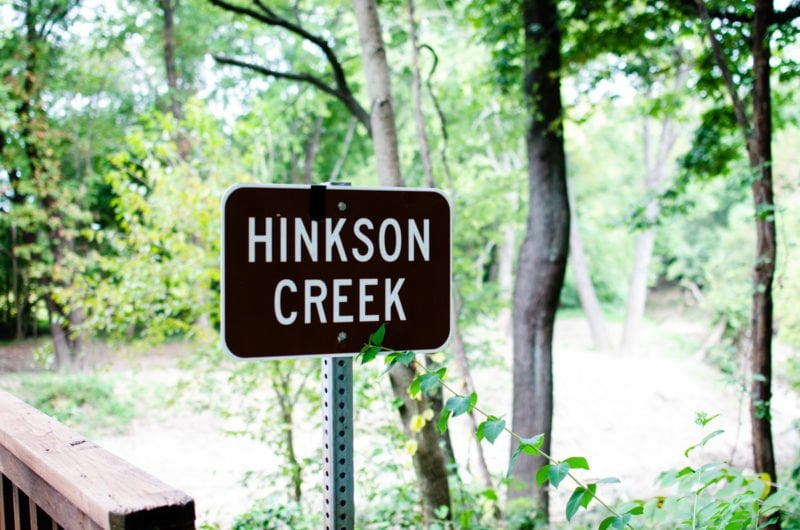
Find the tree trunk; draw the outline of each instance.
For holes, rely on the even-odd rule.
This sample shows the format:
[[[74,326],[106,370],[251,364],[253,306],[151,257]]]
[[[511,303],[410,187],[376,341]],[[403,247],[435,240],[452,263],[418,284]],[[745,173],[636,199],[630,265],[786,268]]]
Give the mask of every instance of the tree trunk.
[[[20,284],[20,276],[18,260],[16,251],[17,235],[16,225],[12,223],[11,228],[11,254],[12,276],[12,289],[13,293],[16,324],[15,334],[16,340],[21,340],[25,337],[24,322],[24,302],[22,298],[22,290]]]
[[[402,400],[403,404],[399,409],[405,432],[407,438],[417,440],[417,449],[413,457],[413,463],[419,487],[424,519],[426,526],[436,520],[436,510],[444,505],[448,510],[447,519],[450,519],[451,503],[446,466],[447,462],[439,443],[438,429],[433,421],[428,421],[422,429],[416,434],[411,431],[410,424],[412,416],[422,413],[431,407],[430,402],[424,397],[417,401],[409,396],[408,389],[415,376],[415,370],[398,363],[389,373],[394,395]]]
[[[178,77],[175,59],[174,18],[175,4],[174,0],[159,0],[163,19],[163,48],[168,90],[168,95],[170,103],[170,109],[174,118],[178,120],[182,119],[182,109],[180,99],[178,93]]]
[[[426,131],[421,95],[421,81],[419,67],[419,47],[417,35],[417,27],[415,16],[414,0],[408,0],[409,31],[411,48],[411,70],[412,76],[411,85],[417,135],[423,169],[424,181],[427,187],[434,187],[434,182],[430,152],[430,148]]]
[[[305,184],[310,185],[312,184],[316,154],[319,144],[322,126],[322,117],[317,117],[314,123],[314,128],[312,133],[307,139],[305,147],[305,155],[303,171],[303,180]]]
[[[566,266],[569,243],[569,206],[567,194],[560,85],[561,56],[560,51],[561,38],[556,0],[524,0],[522,14],[525,38],[524,95],[530,121],[526,137],[528,162],[529,194],[529,210],[525,237],[520,249],[514,295],[513,322],[514,355],[513,370],[513,424],[515,432],[527,437],[541,433],[545,434],[544,451],[550,452],[553,402],[552,351],[553,326]],[[544,462],[543,457],[532,458],[519,458],[512,469],[512,476],[523,483],[520,489],[509,488],[509,498],[533,497],[542,516],[548,517],[548,489],[536,487],[535,473]]]
[[[397,140],[397,134],[391,95],[390,79],[377,8],[374,0],[353,0],[361,44],[363,61],[371,112],[370,119],[378,179],[381,186],[402,186]],[[423,505],[423,515],[426,522],[434,520],[436,510],[443,505],[447,507],[448,519],[452,512],[447,475],[446,460],[439,444],[438,432],[433,422],[427,422],[424,427],[416,436],[418,448],[413,458],[414,465]],[[399,363],[389,373],[393,393],[405,403],[399,410],[407,434],[410,433],[410,419],[413,414],[422,412],[432,407],[424,395],[420,401],[413,401],[408,394],[408,388],[415,375],[414,370]]]
[[[637,338],[645,312],[649,271],[656,235],[655,227],[651,226],[639,232],[636,241],[635,256],[630,280],[620,349],[629,354],[638,348]],[[645,175],[644,182],[644,193],[653,193],[658,191],[664,183],[669,155],[675,143],[676,137],[674,122],[669,116],[662,120],[658,146],[654,158],[651,146],[650,118],[645,117],[643,124],[643,154]],[[658,215],[658,202],[652,199],[646,206],[645,222],[654,223]],[[673,86],[676,90],[685,84],[689,69],[679,63]]]
[[[370,120],[378,179],[382,186],[402,186],[403,182],[400,171],[396,125],[391,94],[391,86],[387,61],[376,4],[374,0],[353,0],[362,51],[367,90],[370,102]]]
[[[179,85],[179,77],[176,65],[176,48],[174,26],[174,17],[177,6],[179,0],[159,0],[163,19],[163,50],[170,106],[170,110],[175,120],[179,121],[183,119],[182,95]],[[182,130],[178,130],[175,139],[179,156],[184,161],[188,159],[190,152],[190,145],[189,140]]]
[[[755,211],[756,253],[753,274],[753,291],[751,315],[751,390],[750,413],[754,468],[757,473],[767,473],[774,483],[777,478],[771,427],[772,346],[773,318],[772,288],[776,263],[776,226],[772,179],[772,157],[771,148],[772,132],[771,107],[769,25],[775,11],[771,0],[754,0],[751,45],[753,81],[752,92],[753,112],[751,124],[744,104],[739,95],[720,43],[714,31],[708,10],[703,0],[696,0],[718,66],[730,98],[737,122],[745,138],[753,181],[751,185]],[[780,520],[763,528],[770,530],[780,530]]]
[[[613,349],[612,343],[608,333],[602,310],[592,282],[578,222],[574,197],[568,185],[570,209],[570,258],[576,286],[581,304],[591,331],[592,341],[595,349],[608,352]]]
[[[346,159],[349,151],[358,121],[357,119],[352,118],[348,127],[343,143],[341,152],[329,177],[329,182],[336,182]]]
[[[459,373],[459,377],[463,380],[462,390],[462,394],[467,395],[471,394],[475,389],[474,383],[471,374],[464,341],[458,323],[458,310],[455,303],[451,297],[451,316],[452,344],[455,363]],[[481,443],[476,443],[476,450],[477,458],[480,471],[480,477],[487,489],[493,489],[494,486]],[[475,411],[472,410],[468,412],[470,423],[470,435],[473,440],[477,439],[478,422],[475,416]]]
[[[777,482],[776,467],[771,428],[771,406],[773,309],[772,290],[776,261],[776,235],[775,212],[772,182],[772,159],[771,144],[772,136],[768,21],[773,12],[772,0],[755,0],[752,47],[754,81],[752,93],[753,105],[753,130],[748,144],[751,169],[754,173],[752,191],[756,216],[756,255],[753,276],[754,284],[752,306],[752,363],[751,367],[752,377],[750,414],[752,430],[754,468],[757,473],[767,473],[773,482]],[[780,522],[767,526],[771,530],[780,529]]]
[[[48,313],[48,317],[52,340],[54,345],[55,365],[56,369],[63,371],[68,371],[72,369],[73,363],[73,352],[71,349],[68,334],[63,323],[63,315],[60,308],[53,299],[52,295],[48,294],[44,297]]]

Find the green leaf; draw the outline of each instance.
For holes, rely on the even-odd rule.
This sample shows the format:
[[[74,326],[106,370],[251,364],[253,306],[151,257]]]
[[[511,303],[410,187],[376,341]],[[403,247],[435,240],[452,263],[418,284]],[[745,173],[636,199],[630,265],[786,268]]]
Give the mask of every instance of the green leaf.
[[[397,354],[396,361],[406,366],[409,366],[411,362],[415,359],[415,352],[411,351],[407,351],[403,352],[398,352]]]
[[[544,440],[544,434],[539,434],[530,438],[522,438],[520,440],[523,451],[528,454],[536,456],[540,454],[539,450],[543,444]]]
[[[438,423],[438,428],[441,434],[445,433],[447,429],[448,423],[451,413],[450,409],[443,409],[440,414],[440,417]]]
[[[445,407],[452,412],[453,417],[472,411],[477,401],[477,396],[474,392],[467,396],[455,396],[447,400]]]
[[[422,375],[417,375],[412,381],[409,387],[409,395],[414,396],[421,393],[421,389]]]
[[[509,464],[507,473],[507,477],[510,477],[512,472],[513,467],[515,462],[521,453],[522,451],[522,447],[520,444],[510,458],[509,460]]]
[[[493,444],[500,434],[504,431],[506,423],[504,419],[493,417],[495,416],[490,416],[488,419],[480,424],[478,430],[478,437],[479,441],[485,438],[485,439]]]
[[[537,472],[535,478],[538,486],[541,487],[546,481],[547,483],[549,473],[550,465],[548,464],[541,467]]]
[[[497,494],[495,490],[490,488],[481,492],[481,495],[486,498],[493,501],[498,501],[499,499]]]
[[[361,357],[361,363],[362,365],[372,361],[380,352],[380,348],[376,346],[371,346],[365,349],[367,350],[362,350]]]
[[[700,444],[698,445],[702,446],[706,445],[708,441],[724,433],[724,432],[725,431],[720,429],[715,431],[704,437]]]
[[[553,487],[557,488],[559,485],[567,475],[569,473],[570,467],[568,463],[565,461],[555,465],[551,465],[548,471],[548,479]]]
[[[596,495],[597,485],[595,484],[588,484],[585,492],[581,501],[581,507],[587,508]]]
[[[381,325],[374,333],[370,335],[369,342],[370,345],[380,347],[382,345],[385,335],[386,328],[385,324],[381,324]]]
[[[603,520],[600,524],[598,528],[598,530],[607,530],[609,527],[613,522],[615,518],[614,516],[610,516]]]
[[[621,516],[613,518],[612,525],[614,529],[619,530],[624,530],[626,526],[632,517],[630,513],[626,513]]]
[[[582,505],[583,498],[586,491],[586,489],[579,486],[574,491],[568,501],[566,507],[566,517],[569,523],[574,515],[575,515]]]
[[[426,373],[421,376],[420,386],[419,388],[423,393],[427,393],[438,385],[444,377],[446,370],[445,368],[442,368],[433,373]]]
[[[590,469],[587,460],[583,457],[571,457],[564,460],[568,465],[572,469],[583,469],[588,470]]]

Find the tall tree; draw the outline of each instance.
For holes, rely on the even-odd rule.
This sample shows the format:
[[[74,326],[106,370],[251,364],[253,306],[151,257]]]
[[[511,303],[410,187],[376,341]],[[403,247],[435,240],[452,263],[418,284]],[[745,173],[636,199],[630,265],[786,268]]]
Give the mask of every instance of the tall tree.
[[[553,326],[566,266],[569,244],[570,218],[566,181],[561,90],[561,32],[557,2],[553,0],[523,0],[520,4],[524,37],[523,96],[529,122],[526,138],[528,161],[529,207],[525,237],[520,249],[513,300],[513,429],[524,436],[545,435],[544,451],[549,453],[552,428],[553,396],[552,351]],[[513,477],[522,481],[523,488],[510,490],[510,497],[533,496],[543,517],[547,517],[549,505],[548,489],[536,487],[535,473],[545,463],[543,458],[517,459],[511,471]]]
[[[735,121],[744,138],[751,173],[751,190],[755,213],[756,250],[753,271],[753,286],[750,339],[751,369],[750,413],[754,468],[757,472],[769,474],[773,481],[777,478],[771,424],[773,305],[772,292],[777,257],[775,208],[772,168],[772,96],[770,84],[771,70],[771,40],[777,24],[786,25],[800,16],[800,4],[792,3],[785,11],[775,12],[772,0],[755,0],[740,11],[728,11],[715,14],[718,21],[748,29],[742,40],[750,43],[750,59],[749,86],[742,87],[732,71],[730,51],[724,48],[720,30],[715,29],[710,11],[704,0],[694,0],[735,117]],[[770,529],[780,529],[780,521],[768,525]],[[749,96],[750,110],[745,101]]]
[[[678,138],[674,114],[676,110],[670,103],[678,92],[684,88],[688,77],[689,69],[685,61],[685,52],[677,46],[666,51],[674,64],[661,67],[656,59],[649,57],[640,57],[640,77],[645,86],[644,91],[648,100],[654,102],[657,111],[646,114],[643,118],[642,141],[644,168],[644,191],[648,199],[643,214],[644,227],[637,233],[633,266],[631,273],[620,349],[625,352],[635,351],[638,344],[637,338],[645,311],[650,267],[656,236],[656,223],[659,207],[657,197],[667,181],[670,155]],[[660,117],[658,132],[654,134],[652,127],[656,117]],[[658,138],[654,146],[653,137]],[[672,87],[665,86],[671,81]],[[661,93],[656,92],[660,87]]]
[[[53,81],[53,68],[57,63],[59,35],[77,4],[76,0],[54,0],[42,3],[29,1],[13,4],[19,22],[12,37],[3,43],[1,54],[14,65],[5,74],[3,80],[11,97],[15,118],[11,127],[3,132],[2,154],[10,179],[10,213],[13,218],[12,254],[17,267],[24,265],[47,309],[57,365],[67,369],[77,358],[82,346],[81,326],[84,318],[81,306],[70,302],[68,291],[74,280],[76,272],[72,259],[76,249],[78,228],[84,217],[75,210],[76,190],[65,183],[60,156],[64,136],[52,127],[47,100],[47,83]]]

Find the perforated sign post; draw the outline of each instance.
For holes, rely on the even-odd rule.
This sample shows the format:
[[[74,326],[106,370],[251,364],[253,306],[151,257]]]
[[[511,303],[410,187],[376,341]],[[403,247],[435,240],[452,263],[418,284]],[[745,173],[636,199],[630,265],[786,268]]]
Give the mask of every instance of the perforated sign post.
[[[388,329],[383,345],[394,350],[437,351],[447,344],[450,334],[450,299],[452,216],[449,200],[435,189],[363,188],[344,186],[269,186],[241,185],[228,189],[222,203],[221,333],[224,349],[242,359],[271,359],[322,355],[325,512],[325,530],[349,530],[353,529],[352,358],[382,323]]]

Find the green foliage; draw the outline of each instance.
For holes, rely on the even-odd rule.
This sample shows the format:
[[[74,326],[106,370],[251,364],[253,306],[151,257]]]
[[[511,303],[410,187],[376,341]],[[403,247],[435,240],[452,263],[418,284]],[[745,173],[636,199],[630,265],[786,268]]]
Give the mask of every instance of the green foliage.
[[[19,394],[21,398],[36,408],[69,426],[78,427],[86,434],[97,432],[124,432],[135,416],[135,407],[132,397],[123,395],[114,388],[119,383],[107,375],[85,374],[43,374],[26,375],[20,378]]]
[[[271,498],[260,502],[248,512],[239,516],[234,522],[230,530],[314,530],[320,527],[321,521],[318,515],[313,515],[302,506],[296,503],[286,503],[283,499]]]

